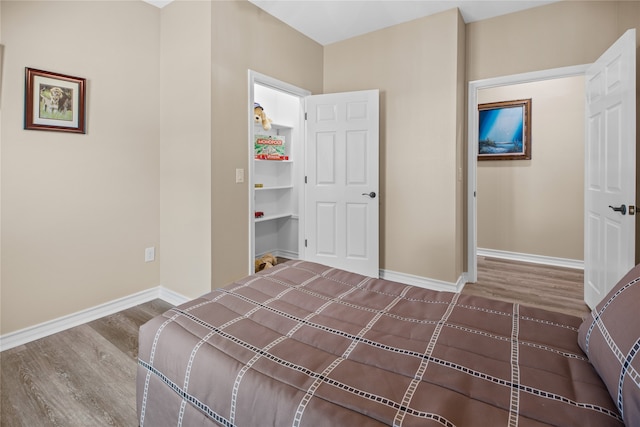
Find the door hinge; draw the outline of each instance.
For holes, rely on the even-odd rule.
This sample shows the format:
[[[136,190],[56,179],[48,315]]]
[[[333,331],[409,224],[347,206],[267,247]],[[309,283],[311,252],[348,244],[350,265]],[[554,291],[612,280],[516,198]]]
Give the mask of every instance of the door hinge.
[[[307,184],[307,176],[305,176],[304,179],[304,183]]]
[[[305,247],[307,247],[307,239],[305,239],[304,244]]]
[[[304,115],[304,119],[306,122],[307,118],[307,112],[305,112]]]

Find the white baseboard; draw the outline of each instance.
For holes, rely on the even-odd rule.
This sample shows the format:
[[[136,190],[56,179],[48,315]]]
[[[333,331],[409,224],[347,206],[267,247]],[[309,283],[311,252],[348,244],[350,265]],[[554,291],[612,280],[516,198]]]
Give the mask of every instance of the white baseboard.
[[[169,289],[168,289],[161,286],[157,287],[158,291],[158,298],[175,306],[180,305],[192,299],[185,296]],[[155,299],[154,297],[150,299]]]
[[[387,280],[398,282],[437,291],[460,292],[464,286],[465,282],[465,275],[461,276],[456,283],[442,281],[404,273],[387,270],[379,270],[380,278]]]
[[[40,324],[0,336],[0,352],[62,331],[158,298],[163,300],[173,305],[179,305],[191,299],[174,291],[160,286],[153,288],[112,301]],[[380,270],[380,277],[384,279],[438,291],[460,292],[467,280],[464,273],[456,283],[437,280],[389,270]],[[578,269],[584,269],[584,261],[575,260],[477,248],[477,256],[483,256]],[[279,252],[277,256],[283,256],[287,258],[296,259],[298,254]]]
[[[7,350],[27,343],[65,330],[135,306],[158,298],[174,305],[179,305],[191,299],[161,286],[149,289],[84,310],[30,327],[0,336],[0,351]]]
[[[277,250],[274,255],[277,257],[280,257],[293,260],[297,260],[299,255],[298,256],[298,252],[289,251],[281,250]]]
[[[461,292],[468,280],[468,274],[464,271],[456,283],[437,280],[389,270],[379,270],[380,277],[384,279],[438,291]],[[583,270],[585,263],[581,260],[577,260],[544,256],[479,248],[477,248],[477,256],[483,256],[531,263],[545,265],[562,267]]]
[[[521,253],[495,250],[491,249],[477,248],[477,256],[482,256],[519,261],[538,264],[584,270],[584,261],[569,259],[552,257]]]
[[[285,250],[274,249],[272,250],[266,251],[260,254],[256,254],[255,259],[259,258],[264,255],[268,253],[276,257],[279,257],[293,260],[297,260],[299,255],[298,252],[289,251]]]

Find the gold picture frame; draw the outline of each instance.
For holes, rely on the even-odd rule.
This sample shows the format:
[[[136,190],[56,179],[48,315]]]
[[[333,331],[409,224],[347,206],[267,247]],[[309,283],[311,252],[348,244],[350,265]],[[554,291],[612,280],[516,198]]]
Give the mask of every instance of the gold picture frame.
[[[531,143],[531,99],[522,99],[520,100],[478,104],[478,121],[479,125],[478,142],[478,160],[531,160],[532,156]]]

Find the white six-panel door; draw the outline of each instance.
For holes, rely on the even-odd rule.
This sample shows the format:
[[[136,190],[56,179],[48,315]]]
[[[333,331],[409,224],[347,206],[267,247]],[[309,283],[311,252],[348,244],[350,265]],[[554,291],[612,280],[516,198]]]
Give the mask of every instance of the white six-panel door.
[[[306,97],[307,127],[305,178],[305,204],[304,259],[375,277],[379,276],[379,174],[378,170],[379,154],[379,133],[378,129],[379,107],[379,90],[364,91],[317,95]]]
[[[635,89],[636,75],[635,64],[636,39],[635,30],[629,30],[596,61],[586,72],[586,125],[585,206],[585,301],[591,308],[595,307],[620,278],[635,265],[635,216],[632,215],[635,205],[636,112]]]

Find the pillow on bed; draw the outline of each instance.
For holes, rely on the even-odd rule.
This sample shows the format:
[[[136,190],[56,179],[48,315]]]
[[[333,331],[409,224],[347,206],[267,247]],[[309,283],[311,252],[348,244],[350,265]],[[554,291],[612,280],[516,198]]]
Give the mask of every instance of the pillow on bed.
[[[640,264],[626,274],[597,306],[582,324],[579,329],[578,342],[602,379],[627,426],[640,426]]]

